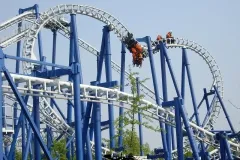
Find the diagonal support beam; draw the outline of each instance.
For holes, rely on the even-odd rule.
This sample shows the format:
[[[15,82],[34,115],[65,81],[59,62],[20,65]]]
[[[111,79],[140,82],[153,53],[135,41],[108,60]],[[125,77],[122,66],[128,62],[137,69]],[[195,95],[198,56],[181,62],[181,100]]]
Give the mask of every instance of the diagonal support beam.
[[[1,61],[0,66],[1,72],[3,72],[14,94],[20,105],[23,112],[27,120],[28,120],[31,127],[36,135],[36,137],[40,144],[44,152],[49,160],[53,160],[52,159],[51,155],[43,141],[39,132],[35,124],[34,123],[33,119],[31,118],[30,113],[29,113],[25,103],[24,103],[23,99],[20,94],[18,90],[17,89],[16,85],[15,85],[11,76],[9,72],[4,65],[4,58],[3,60],[4,55],[2,50],[0,47],[0,59]]]

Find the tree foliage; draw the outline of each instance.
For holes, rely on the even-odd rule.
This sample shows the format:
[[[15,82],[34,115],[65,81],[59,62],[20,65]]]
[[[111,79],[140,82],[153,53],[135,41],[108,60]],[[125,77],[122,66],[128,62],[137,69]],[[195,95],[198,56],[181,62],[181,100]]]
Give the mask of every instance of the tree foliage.
[[[52,154],[53,158],[59,158],[59,160],[67,160],[66,153],[67,155],[66,140],[64,139],[62,139],[58,141],[54,141],[51,150],[52,148]]]
[[[120,116],[115,120],[115,124],[117,132],[116,138],[117,137],[118,137],[121,130],[123,133],[123,145],[124,149],[123,153],[126,154],[140,155],[140,148],[142,147],[144,154],[150,154],[151,151],[148,143],[146,143],[141,146],[140,145],[139,137],[138,136],[135,127],[137,125],[141,125],[146,128],[155,131],[160,131],[160,129],[157,125],[156,127],[150,124],[152,121],[151,116],[148,115],[143,112],[153,107],[149,105],[141,105],[141,102],[144,97],[144,95],[138,94],[137,91],[137,82],[135,77],[139,74],[136,72],[132,72],[131,67],[129,70],[130,74],[129,74],[128,78],[130,82],[129,84],[131,92],[133,96],[130,100],[131,106],[130,104],[130,109],[125,110],[125,111],[122,116]],[[141,114],[142,118],[143,121],[141,122],[136,118],[136,114]],[[124,100],[128,97],[121,97],[120,96],[119,101]],[[143,79],[138,83],[144,83],[147,79]],[[123,127],[122,128],[118,127],[121,122],[123,123]]]

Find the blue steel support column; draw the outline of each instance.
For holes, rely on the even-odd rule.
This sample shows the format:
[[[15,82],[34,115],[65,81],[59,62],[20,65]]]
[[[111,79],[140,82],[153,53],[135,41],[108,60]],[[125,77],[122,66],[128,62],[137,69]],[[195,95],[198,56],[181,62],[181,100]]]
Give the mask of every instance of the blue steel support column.
[[[57,30],[53,29],[55,30],[52,30],[53,34],[53,44],[52,57],[52,63],[55,64],[56,60],[56,46],[57,34]],[[53,65],[52,70],[55,70],[55,68]]]
[[[39,97],[34,96],[33,99],[33,103],[34,117],[34,121],[36,125],[36,126],[39,130],[40,132],[40,121],[39,104]],[[40,145],[38,141],[34,138],[34,155],[36,160],[40,160],[41,158],[41,154]],[[38,40],[39,54],[39,58],[41,62],[43,60],[42,56],[43,58],[42,42],[41,33],[40,31],[38,34]],[[36,18],[39,18],[39,7],[36,3],[34,6],[35,8],[35,12]]]
[[[231,155],[231,150],[229,144],[227,140],[227,134],[224,134],[224,137],[222,137],[224,146],[225,146],[225,150],[228,158],[228,160],[233,160],[232,153]]]
[[[188,119],[186,115],[185,116],[185,112],[186,114],[185,109],[182,103],[180,98],[178,98],[176,99],[175,100],[177,104],[178,102],[177,106],[179,106],[180,113],[183,120],[184,126],[185,124],[186,133],[187,131],[189,141],[193,152],[193,156],[195,160],[200,160],[198,153],[198,150],[193,136],[193,132],[191,128],[190,127]]]
[[[138,113],[138,120],[140,124],[139,125],[139,132],[140,146],[140,156],[143,156],[144,155],[143,148],[143,139],[142,124],[142,117],[140,113]],[[140,95],[140,83],[139,85],[140,81],[139,83],[139,77],[137,77],[136,79],[137,89],[137,93],[139,97]]]
[[[26,147],[25,148],[26,144],[26,137],[25,133],[26,129],[25,130],[26,123],[25,118],[23,115],[22,124],[22,153],[23,153],[25,153],[25,149]],[[22,158],[23,160],[23,156],[25,155],[22,154]]]
[[[184,54],[182,54],[182,68],[181,83],[181,96],[183,100],[183,104],[184,104],[185,94],[185,61]]]
[[[56,60],[56,44],[57,34],[57,30],[53,29],[55,30],[52,30],[53,34],[53,41],[52,56],[52,63],[55,64]],[[52,133],[52,129],[49,127],[47,127],[47,145],[50,151],[51,151],[52,139],[51,140]],[[53,99],[51,98],[50,102],[50,106],[53,108],[54,107],[53,103]],[[54,89],[54,87],[51,87],[51,91],[55,90]],[[53,65],[52,70],[55,70],[55,68]]]
[[[24,102],[13,80],[9,72],[5,67],[3,61],[4,54],[3,53],[1,47],[0,50],[0,57],[2,61],[2,63],[0,63],[1,66],[0,67],[4,73],[5,76],[15,96],[21,107],[21,108],[33,130],[36,135],[36,139],[38,139],[42,147],[42,148],[46,155],[49,160],[53,159],[52,158],[50,154],[47,149],[46,145],[44,144],[40,134],[29,113],[25,103]],[[20,128],[20,125],[19,126]]]
[[[105,39],[105,60],[106,80],[107,82],[111,82],[112,81],[112,77],[111,62],[111,57],[110,40],[110,31],[108,26],[104,26],[103,33],[104,31]],[[115,147],[115,142],[114,135],[115,131],[114,124],[114,109],[112,105],[110,104],[108,104],[109,124],[109,128],[110,144],[110,149],[116,148]]]
[[[182,127],[181,120],[180,109],[181,105],[180,107],[177,101],[179,100],[176,98],[174,99],[175,103],[175,115],[176,131],[177,145],[178,159],[180,160],[184,160],[183,149],[183,140],[182,136],[183,138]]]
[[[101,79],[102,71],[103,61],[105,50],[105,32],[103,31],[101,46],[100,52],[99,56],[97,60],[97,74],[96,81],[100,83]]]
[[[22,156],[23,156],[22,160],[27,160],[28,154],[30,147],[30,145],[32,137],[32,130],[30,126],[27,133],[28,139],[27,137],[26,148],[25,150],[27,151],[23,152],[22,151]]]
[[[77,160],[83,160],[83,155],[82,136],[82,121],[81,123],[82,117],[81,113],[80,86],[80,79],[81,71],[79,51],[78,40],[78,36],[76,22],[76,16],[75,14],[71,14],[71,36],[73,36],[74,50],[74,57],[75,61],[73,65],[73,74],[72,76],[74,88],[74,104],[75,126],[76,144],[76,156]]]
[[[200,122],[199,115],[196,102],[194,90],[192,82],[191,74],[188,60],[186,52],[186,48],[182,48],[182,50],[184,57],[185,61],[185,65],[187,73],[189,85],[192,99],[192,101],[194,109],[195,116],[197,125],[200,126],[201,126]],[[205,149],[204,144],[201,140],[200,142],[202,154],[202,159],[204,159],[205,155]]]
[[[159,106],[161,105],[159,96],[159,92],[157,80],[155,69],[154,61],[153,56],[151,45],[151,40],[149,36],[145,37],[147,38],[147,42],[149,57],[151,67],[152,77],[154,88],[155,95],[156,101]],[[165,159],[168,160],[168,151],[166,139],[166,136],[164,132],[164,128],[165,128],[163,123],[160,121],[159,120],[161,130],[162,140],[163,148],[166,154],[167,152],[167,155],[165,155]]]
[[[49,160],[52,160],[52,158],[47,148],[42,139],[39,131],[34,122],[30,116],[30,115],[26,106],[26,105],[23,100],[18,90],[17,89],[17,88],[8,70],[3,66],[1,68],[3,69],[5,77],[6,77],[7,81],[8,81],[11,88],[12,89],[15,96],[20,105],[22,110],[25,115],[26,119],[30,122],[29,123],[33,130],[36,136],[35,138],[39,141],[42,148],[44,152]],[[0,50],[0,55],[2,51],[1,52],[1,47]],[[3,55],[0,56],[1,57],[3,57]]]
[[[102,156],[101,141],[101,108],[99,103],[93,103],[94,109],[94,133],[95,149],[95,159],[98,160],[102,160]]]
[[[37,96],[33,96],[33,112],[34,116],[33,116],[35,124],[39,132],[40,130],[40,111],[39,113],[40,109],[39,105],[40,101],[39,103],[39,97]],[[41,153],[39,141],[35,138],[34,139],[34,159],[37,160],[41,160]],[[32,88],[36,89],[40,87],[39,86],[35,86]],[[23,117],[24,119],[24,116]]]
[[[0,109],[0,132],[1,130],[0,138],[0,142],[1,146],[3,144],[3,140],[2,127],[3,127],[2,124],[2,119],[3,121],[2,116],[3,116],[2,112],[2,109]],[[0,71],[1,75],[2,75],[3,70],[2,69],[2,68],[4,65],[3,53],[1,47],[0,48],[0,57],[1,55],[0,60],[0,69],[1,73]],[[2,85],[3,84],[2,77],[2,76],[0,76],[0,87],[1,85],[0,90],[0,95],[3,95]],[[4,159],[3,158],[3,153],[4,155],[3,151],[3,147],[0,147],[0,160]],[[2,101],[3,103],[3,98],[4,97],[0,96],[0,100],[1,104],[0,102],[0,107],[3,108],[3,104]]]
[[[226,160],[226,156],[225,147],[224,141],[222,136],[224,136],[222,134],[224,133],[222,132],[216,134],[220,137],[218,137],[220,142],[220,150],[221,160]]]
[[[92,102],[88,102],[87,105],[86,112],[83,123],[83,142],[85,138],[86,140],[87,133],[88,135],[89,121],[92,109]]]
[[[84,135],[82,139],[83,147],[84,149],[85,147],[85,141],[86,143],[86,153],[87,151],[86,156],[88,157],[85,157],[89,160],[92,160],[92,153],[91,149],[90,138],[88,130],[87,129],[87,134],[84,138]],[[86,114],[86,107],[84,102],[82,100],[81,103],[82,107],[83,105],[82,110],[82,111],[83,121],[84,121]],[[81,84],[81,81],[80,82]],[[99,105],[100,107],[100,104]],[[101,133],[101,130],[100,131]]]
[[[206,102],[207,110],[209,113],[210,109],[209,102],[207,94],[207,91],[205,87],[204,89],[204,98]]]
[[[165,61],[164,53],[162,52],[166,52],[165,51],[164,47],[163,42],[160,42],[160,52],[161,50],[160,57],[161,65],[162,81],[163,98],[163,101],[168,101],[167,84],[166,68]],[[168,146],[169,159],[172,159],[172,153],[171,138],[173,138],[172,142],[173,140],[174,142],[174,137],[171,136],[175,134],[173,134],[171,133],[172,129],[173,128],[169,125],[165,124],[165,128],[167,133],[166,134],[167,148]],[[171,109],[167,108],[165,109],[169,110]]]
[[[16,129],[17,121],[17,103],[15,103],[14,106],[14,111],[13,115],[14,119],[14,124],[13,122],[14,126],[14,130]],[[18,41],[17,44],[17,49],[16,56],[19,57],[20,57],[21,51],[21,41]],[[19,72],[20,66],[20,61],[18,60],[16,60],[16,66],[15,71],[18,75]],[[18,32],[21,32],[22,24],[22,22],[19,22],[18,25]],[[19,14],[22,14],[22,9],[19,9]],[[15,85],[18,87],[18,84]],[[14,153],[13,153],[14,155],[16,154]]]
[[[215,85],[214,88],[214,89],[216,93],[220,103],[224,112],[226,118],[228,122],[232,132],[235,134],[236,133],[231,121],[227,112],[225,106],[219,93],[217,88],[216,87]]]
[[[15,134],[14,132],[13,139],[11,145],[9,154],[8,155],[8,159],[14,159],[15,157],[15,152],[14,154],[15,148],[15,147],[17,139],[21,124],[22,124],[22,120],[24,115],[22,111],[21,110],[17,125],[16,126],[16,130],[14,130]],[[24,101],[26,104],[28,100],[28,98],[30,96],[25,96]]]
[[[185,108],[183,104],[183,102],[180,102],[180,99],[179,102],[182,105],[178,105],[180,106],[180,113],[181,115],[186,129],[190,143],[193,153],[194,156],[196,160],[199,160],[198,149],[197,149],[193,135],[193,133],[189,125],[188,119],[186,115]],[[171,66],[171,64],[170,60],[166,51],[164,52],[166,60],[170,73],[175,89],[177,94],[178,98],[181,97],[178,87],[175,77],[173,70]],[[184,82],[185,81],[182,81],[182,85]],[[182,101],[182,98],[181,100]]]
[[[126,51],[125,46],[122,42],[121,58],[121,70],[120,85],[120,91],[123,92],[124,92],[125,75],[125,59]],[[123,145],[123,121],[124,120],[120,119],[119,126],[120,131],[119,132],[118,146],[120,149]],[[122,116],[123,116],[124,110],[123,106],[122,108],[121,106],[119,109],[119,117]],[[119,104],[122,106],[125,104],[121,103]]]
[[[42,48],[42,44],[41,31],[39,31],[38,36],[38,40],[39,52],[39,56],[40,62],[42,60],[43,52]],[[36,4],[34,5],[35,9],[35,13],[37,20],[39,17],[39,6]]]
[[[70,48],[69,52],[70,50],[69,57],[69,66],[71,66],[74,61],[74,57],[73,52],[74,54],[74,49],[73,36],[70,36]],[[67,123],[70,125],[72,122],[72,106],[70,102],[68,100],[67,105]],[[70,143],[72,144],[67,147],[67,159],[69,160],[71,157],[71,150],[73,150],[73,148],[71,147],[73,144],[73,142]],[[69,74],[68,81],[72,82],[72,79],[70,75]],[[68,141],[72,138],[67,138],[67,144],[68,142]],[[72,30],[70,27],[70,31],[72,32]]]
[[[92,141],[93,140],[94,130],[94,129],[93,125],[91,125],[91,126],[89,130],[90,140]],[[95,109],[93,106],[92,110],[91,119],[90,125],[91,124],[95,123],[94,122],[95,113]]]

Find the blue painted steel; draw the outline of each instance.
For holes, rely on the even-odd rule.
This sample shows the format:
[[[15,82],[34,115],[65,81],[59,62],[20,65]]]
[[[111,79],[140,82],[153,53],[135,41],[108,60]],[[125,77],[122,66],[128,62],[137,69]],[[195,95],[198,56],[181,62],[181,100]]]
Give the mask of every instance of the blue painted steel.
[[[106,88],[112,88],[118,86],[118,81],[110,81],[112,82],[99,83],[98,86]]]
[[[219,93],[217,88],[216,87],[215,85],[214,88],[214,89],[218,98],[224,112],[226,118],[231,129],[233,133],[236,133],[231,121],[226,109],[221,97]]]
[[[26,151],[22,153],[23,155],[23,159],[22,157],[23,160],[27,160],[28,156],[29,148],[30,150],[30,145],[32,137],[32,129],[29,127],[27,135],[28,136],[26,146]]]
[[[95,149],[95,159],[98,160],[102,160],[102,156],[101,141],[101,108],[99,103],[93,103],[93,105],[95,109],[94,112],[95,110],[94,123],[94,133]]]
[[[227,140],[227,136],[228,135],[224,134],[225,137],[223,139],[223,143],[225,146],[226,153],[228,158],[228,160],[233,160],[232,154],[231,151],[229,144]]]
[[[37,96],[33,96],[33,112],[34,116],[33,116],[35,124],[39,132],[40,132],[40,111],[39,113],[40,108],[39,103],[40,103],[39,101],[39,97]],[[34,139],[34,159],[37,160],[41,160],[41,153],[39,141],[36,139]],[[38,89],[39,87],[39,85],[37,85],[32,87],[35,89]]]
[[[204,90],[204,98],[206,102],[207,111],[210,111],[209,100],[208,101],[207,91],[205,87]]]
[[[227,160],[226,157],[227,159],[226,155],[224,143],[222,139],[220,141],[220,147],[221,145],[220,150],[221,160]]]
[[[35,60],[24,58],[17,57],[9,55],[4,54],[4,58],[12,59],[17,60],[23,61],[27,62],[34,63],[41,65],[49,66],[53,66],[57,68],[59,68],[71,70],[72,68],[68,66],[59,65],[46,62],[43,62]]]
[[[164,53],[165,51],[165,47],[161,41],[160,44],[160,56],[161,66],[162,82],[163,99],[163,101],[167,101],[168,100],[167,85],[167,80],[166,69]],[[173,138],[172,135],[175,135],[171,133],[172,129],[173,128],[169,125],[165,124],[165,128],[167,133],[166,134],[166,138],[168,150],[168,152],[169,156],[168,154],[169,159],[172,159],[172,151],[171,140],[174,141],[174,136]],[[172,137],[173,139],[171,139]]]
[[[171,127],[171,131],[172,143],[172,150],[175,150],[176,148],[175,140],[174,127]]]
[[[215,138],[216,136],[216,140],[218,140],[220,144],[220,150],[221,160],[227,160],[226,149],[226,147],[224,141],[224,136],[225,138],[224,132],[219,132],[218,134],[217,132]]]
[[[195,159],[199,159],[198,150],[195,143],[195,139],[194,141],[192,130],[189,128],[189,124],[188,119],[186,115],[185,109],[183,104],[184,102],[181,102],[181,107],[179,104],[180,108],[180,112],[183,119],[184,125],[185,123],[185,127],[187,131],[187,132],[191,147],[192,148]],[[166,51],[164,52],[166,60],[170,73],[175,88],[178,98],[181,97],[178,87],[178,85],[177,85],[173,70],[172,69],[170,60]],[[183,87],[185,80],[182,79],[182,89],[183,93],[180,93],[183,94],[183,98],[184,97],[184,88],[183,90],[184,86]],[[182,101],[182,99],[180,100]],[[183,76],[183,73],[182,74]]]
[[[66,120],[66,117],[65,116],[59,107],[54,99],[51,99],[52,105],[53,103],[52,109],[54,105],[55,106],[57,110],[60,114],[63,119]]]
[[[86,157],[88,160],[92,160],[92,154],[90,140],[89,133],[87,130],[87,134],[84,138],[84,135],[82,139],[83,147],[84,149],[85,147],[85,141],[86,143]],[[83,106],[82,109],[82,116],[84,122],[86,111],[86,106],[84,105],[86,105],[82,100],[81,102],[81,106]],[[82,83],[81,81],[80,79],[80,83]],[[83,133],[83,130],[82,131]]]
[[[205,126],[209,117],[210,113],[211,115],[213,105],[215,104],[215,100],[217,97],[217,95],[215,94],[210,105],[209,110],[208,112],[207,110],[207,113],[203,121],[202,126]]]
[[[188,118],[187,118],[185,109],[182,103],[182,99],[181,99],[178,97],[174,99],[176,103],[175,107],[176,106],[179,107],[181,116],[183,120],[183,122],[185,126],[186,131],[188,135],[188,137],[192,150],[194,159],[196,160],[200,160],[198,153],[198,150],[196,146],[196,143],[193,136],[193,132],[190,127],[189,124]]]
[[[101,80],[102,71],[103,61],[105,49],[105,41],[104,30],[103,32],[101,46],[100,55],[98,56],[97,63],[97,74],[96,81],[100,82]]]
[[[25,145],[26,147],[26,138],[25,131],[26,131],[25,127],[26,121],[25,122],[25,118],[23,115],[22,124],[22,129],[21,127],[22,133],[22,153],[25,153],[26,152],[25,147],[26,149]],[[24,158],[24,154],[22,154],[22,160]]]
[[[199,115],[196,102],[194,90],[192,81],[190,69],[189,65],[190,65],[188,61],[186,50],[186,48],[182,48],[182,54],[184,55],[185,65],[187,73],[188,79],[190,90],[192,100],[194,111],[196,122],[198,126],[201,126],[200,121]],[[205,155],[205,147],[203,142],[201,141],[200,140],[201,150],[202,159],[204,159]],[[202,136],[201,133],[200,136]]]
[[[39,31],[38,34],[38,41],[39,55],[39,59],[42,60],[43,55],[43,51],[42,47],[43,49],[42,44],[41,31]],[[40,14],[39,13],[39,6],[36,4],[34,5],[36,17],[38,19]]]
[[[152,75],[152,77],[154,88],[155,95],[156,101],[156,102],[160,107],[160,103],[159,92],[157,80],[155,68],[153,55],[151,45],[151,39],[148,35],[146,38],[147,45],[148,47],[148,51],[150,63]],[[165,153],[168,153],[168,151],[166,139],[166,135],[164,131],[165,128],[163,123],[160,121],[159,120],[161,130],[162,140],[163,148],[165,149]],[[168,154],[166,154],[165,157],[166,160],[168,160]]]
[[[178,103],[176,103],[175,106],[175,115],[176,131],[177,145],[178,159],[180,160],[184,160],[183,149],[183,137],[181,119],[180,111],[180,107]],[[176,99],[175,99],[176,101],[178,100]]]
[[[89,119],[92,117],[90,117],[92,109],[92,102],[88,102],[87,105],[85,116],[83,122],[83,130],[82,128],[83,132],[83,145],[85,142],[85,140],[88,133]]]
[[[69,53],[70,51],[69,56],[69,66],[71,66],[74,61],[74,49],[73,36],[70,36],[70,42]],[[72,122],[72,107],[74,106],[72,102],[69,100],[68,99],[67,106],[67,123],[70,125]],[[72,138],[67,138],[67,144],[70,141],[70,145],[68,146],[67,147],[67,159],[70,159],[71,157],[72,156],[73,159],[73,155],[74,154],[70,155],[72,154],[70,153],[74,153],[73,149],[74,150],[72,146],[73,146],[73,142],[71,141],[69,140],[74,137],[70,137]],[[68,81],[72,82],[72,78],[70,74],[68,77]],[[72,30],[70,27],[70,31],[72,32]]]
[[[52,63],[55,64],[56,54],[56,40],[57,36],[56,38],[57,34],[56,31],[53,31],[53,44],[52,59]],[[47,146],[50,152],[51,152],[52,138],[52,130],[48,125],[47,128]],[[53,109],[54,108],[53,99],[52,97],[50,100],[50,105]],[[51,91],[55,90],[54,89],[54,87],[51,87]],[[55,67],[52,67],[52,70],[55,70]],[[37,77],[39,77],[38,74]],[[47,69],[46,71],[48,71]]]
[[[52,63],[55,64],[56,60],[56,49],[57,35],[57,30],[53,30],[52,33],[53,31],[53,43],[52,56]],[[55,70],[55,68],[53,65],[52,70]]]
[[[17,113],[18,115],[17,108],[17,103],[15,103],[14,106],[14,111],[13,116],[14,120],[13,125],[14,123],[14,130],[16,129],[17,121]],[[17,49],[16,56],[19,57],[20,57],[21,51],[21,41],[18,41],[17,44]],[[20,66],[20,62],[18,60],[16,61],[16,65],[15,72],[18,73],[19,73]],[[18,32],[20,32],[22,27],[22,22],[19,22],[18,25]],[[19,9],[19,14],[22,14],[23,13],[22,9]],[[15,85],[18,87],[18,84]],[[13,153],[14,155],[16,154],[14,153]]]
[[[124,92],[125,80],[125,61],[126,53],[125,44],[123,43],[120,44],[122,45],[121,52],[121,68],[120,83],[120,91],[123,92]],[[119,124],[119,130],[120,128],[119,133],[118,146],[120,149],[123,145],[123,121],[121,118]],[[122,117],[124,112],[124,108],[122,107],[120,107],[119,110],[119,117]],[[125,104],[121,103],[120,102],[120,106],[122,106]]]
[[[22,9],[21,8],[22,13],[28,11],[35,10],[36,12],[36,8],[39,6],[36,4],[31,7],[29,7]]]
[[[112,80],[111,60],[111,56],[110,41],[110,30],[108,26],[104,26],[103,30],[103,34],[105,38],[104,39],[105,45],[104,43],[105,62],[106,80],[107,82],[111,82]],[[114,109],[112,104],[108,104],[108,108],[109,122],[109,127],[110,145],[110,149],[116,148],[115,147],[115,141],[114,136],[115,136],[114,119]]]
[[[140,113],[138,113],[139,128],[139,132],[140,146],[140,156],[143,156],[144,155],[143,148],[143,139],[142,124],[142,117]],[[136,78],[137,90],[137,95],[140,96],[140,85],[139,82],[140,84],[139,77]]]
[[[22,123],[22,119],[23,119],[24,114],[21,110],[20,114],[17,125],[16,124],[16,129],[13,131],[15,132],[13,136],[13,139],[11,144],[10,151],[8,155],[8,159],[12,159],[14,158],[13,156],[15,155],[14,150],[15,152],[15,147],[19,131]],[[27,95],[24,99],[25,104],[27,103],[29,95],[28,97]]]
[[[177,83],[175,77],[171,64],[170,59],[168,56],[166,49],[164,52],[163,52],[168,66],[171,77],[176,91],[177,96],[180,97],[181,97],[180,91],[179,93],[179,91]],[[182,96],[182,98],[184,98],[184,96]],[[162,48],[165,49],[165,48],[166,47]]]
[[[74,53],[71,54],[74,55],[74,59],[75,61],[72,66],[73,66],[73,74],[72,76],[74,88],[74,104],[75,126],[76,144],[76,158],[79,160],[83,160],[83,155],[82,136],[82,121],[81,123],[82,118],[81,111],[80,92],[80,77],[81,73],[80,58],[79,54],[80,54],[79,50],[78,41],[78,36],[76,22],[76,16],[75,14],[71,14],[71,29],[72,33],[71,34],[74,45]]]
[[[204,101],[205,99],[205,95],[204,95],[199,104],[197,107],[197,109],[198,111]],[[190,121],[192,121],[193,117],[194,119],[195,114],[194,112],[190,118]]]
[[[48,78],[54,78],[67,75],[71,74],[71,71],[68,69],[57,69],[55,70],[48,70],[40,72],[38,71],[37,70],[36,75],[37,77]]]
[[[90,137],[91,142],[93,139],[94,131],[94,127],[90,127],[89,133]],[[91,122],[89,123],[93,124],[94,122],[95,112],[95,108],[92,109]]]

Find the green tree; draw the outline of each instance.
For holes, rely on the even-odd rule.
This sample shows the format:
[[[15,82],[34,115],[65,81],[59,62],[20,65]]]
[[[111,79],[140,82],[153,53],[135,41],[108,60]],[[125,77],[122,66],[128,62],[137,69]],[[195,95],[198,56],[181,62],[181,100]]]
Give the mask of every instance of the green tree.
[[[52,154],[53,158],[59,158],[59,160],[67,160],[66,154],[67,152],[66,144],[66,140],[64,139],[62,139],[58,141],[54,141],[51,150],[52,148]]]
[[[22,152],[16,149],[15,152],[15,160],[21,160],[22,158]]]
[[[153,107],[149,105],[140,105],[141,100],[144,98],[144,95],[138,95],[137,92],[137,84],[136,79],[135,77],[139,74],[136,72],[132,72],[131,67],[129,70],[130,73],[128,78],[130,83],[129,83],[131,91],[131,93],[133,96],[130,100],[131,105],[129,109],[125,110],[124,115],[120,116],[115,120],[115,124],[117,132],[118,133],[121,131],[123,132],[123,145],[124,149],[123,153],[126,154],[132,153],[134,155],[139,155],[140,153],[140,148],[142,147],[143,150],[145,155],[150,153],[151,151],[148,143],[146,143],[141,146],[140,146],[139,138],[135,129],[136,124],[137,125],[141,125],[145,127],[154,131],[160,131],[160,127],[154,127],[148,123],[152,123],[151,115],[146,115],[145,111]],[[142,116],[142,120],[141,124],[135,117],[139,112]],[[120,96],[119,101],[128,99],[126,98],[128,97],[121,97]],[[123,128],[119,128],[119,124],[122,120],[123,124]],[[144,79],[138,83],[143,83],[148,79]],[[116,136],[117,137],[120,135],[118,134]],[[131,129],[126,129],[129,127]]]

